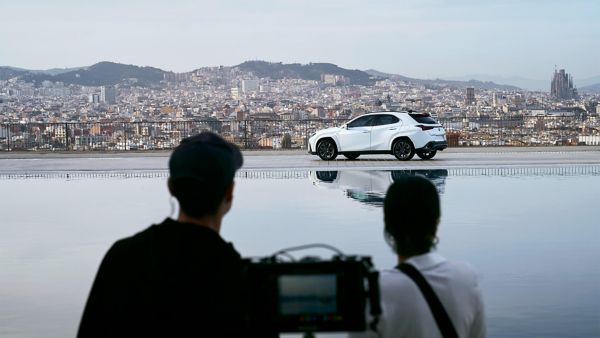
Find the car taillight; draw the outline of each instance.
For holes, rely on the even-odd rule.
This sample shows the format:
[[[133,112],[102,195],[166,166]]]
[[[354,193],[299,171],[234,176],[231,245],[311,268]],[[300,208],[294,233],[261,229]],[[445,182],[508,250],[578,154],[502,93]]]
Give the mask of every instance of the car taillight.
[[[428,130],[430,130],[436,127],[430,126],[420,125],[416,125],[416,127],[418,127],[422,129],[423,131]]]

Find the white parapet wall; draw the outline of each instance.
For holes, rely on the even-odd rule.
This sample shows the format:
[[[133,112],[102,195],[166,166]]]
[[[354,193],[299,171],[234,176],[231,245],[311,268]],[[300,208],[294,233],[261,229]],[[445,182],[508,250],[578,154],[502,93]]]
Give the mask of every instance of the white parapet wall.
[[[600,145],[600,135],[589,135],[585,136],[581,135],[578,138],[578,140],[580,144],[583,143],[586,145]]]

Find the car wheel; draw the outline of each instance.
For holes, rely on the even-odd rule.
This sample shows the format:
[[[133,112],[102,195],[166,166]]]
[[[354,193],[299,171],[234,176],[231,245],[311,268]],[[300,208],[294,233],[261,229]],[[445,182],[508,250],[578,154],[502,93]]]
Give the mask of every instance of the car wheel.
[[[337,177],[338,173],[337,171],[316,171],[316,175],[317,179],[323,182],[327,182],[329,183],[334,182]]]
[[[420,151],[416,152],[417,156],[424,160],[428,160],[431,159],[436,155],[437,151],[435,150],[427,152]]]
[[[394,144],[392,148],[392,152],[395,157],[399,160],[403,161],[407,161],[413,158],[415,151],[411,141],[407,139],[398,139]]]
[[[361,155],[359,154],[344,154],[345,157],[349,160],[355,160]]]
[[[331,161],[329,160],[334,160],[337,156],[337,149],[335,144],[333,140],[329,139],[325,139],[325,140],[320,141],[317,146],[317,154],[322,160]]]

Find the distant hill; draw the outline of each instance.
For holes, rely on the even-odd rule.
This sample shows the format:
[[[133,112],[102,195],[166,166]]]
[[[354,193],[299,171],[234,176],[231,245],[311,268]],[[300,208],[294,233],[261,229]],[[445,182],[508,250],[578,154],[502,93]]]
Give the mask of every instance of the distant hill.
[[[575,85],[578,87],[585,87],[592,86],[596,85],[600,83],[600,76],[594,76],[589,78],[579,79],[575,78],[574,81]]]
[[[133,65],[128,65],[110,62],[100,62],[89,67],[55,75],[38,74],[34,74],[24,77],[25,80],[40,82],[46,80],[63,82],[69,84],[76,84],[88,86],[114,85],[130,78],[136,78],[138,85],[148,85],[157,84],[163,79],[166,72],[160,69],[151,67],[141,67]]]
[[[596,83],[596,84],[591,85],[579,88],[578,90],[582,92],[600,92],[600,83]]]
[[[0,80],[5,80],[12,77],[19,76],[23,81],[40,83],[44,81],[62,82],[66,84],[75,84],[89,86],[114,85],[128,79],[134,78],[137,80],[136,84],[143,86],[156,85],[162,80],[167,72],[157,68],[149,67],[141,67],[133,65],[128,65],[110,62],[101,62],[88,67],[74,68],[74,70],[64,69],[55,69],[44,71],[33,71],[18,69],[10,67],[0,67]]]
[[[44,70],[35,70],[31,72],[46,74],[51,75],[56,75],[79,70],[86,68],[84,67],[74,67],[70,68],[55,68]]]
[[[466,81],[449,80],[439,79],[418,79],[395,74],[384,73],[373,69],[369,69],[364,72],[374,76],[383,77],[420,85],[435,87],[455,87],[460,88],[473,87],[477,89],[494,89],[511,91],[512,90],[520,90],[520,88],[515,86],[503,84],[499,84],[489,81],[470,80]]]
[[[509,91],[521,90],[521,88],[512,85],[500,84],[494,83],[496,82],[486,81],[473,80],[465,81],[457,81],[437,79],[435,80],[430,80],[437,84],[441,84],[443,86],[469,87],[473,87],[479,89],[493,89]]]
[[[515,76],[508,77],[480,74],[473,74],[460,77],[449,78],[448,80],[459,81],[465,81],[473,79],[486,82],[491,81],[489,82],[499,83],[516,86],[525,89],[533,91],[539,91],[550,92],[551,77],[549,75],[548,79],[541,80],[537,79],[532,79]],[[593,76],[595,77],[584,78],[582,79],[577,77],[573,79],[576,87],[581,88],[594,85],[595,84],[600,83],[600,76]]]
[[[499,76],[483,74],[474,74],[458,77],[446,78],[446,80],[458,81],[462,81],[475,80],[486,82],[491,82],[515,86],[532,91],[544,91],[548,92],[550,89],[550,78],[542,80],[537,79],[533,79],[516,76]]]
[[[3,66],[1,67],[0,68],[0,81],[4,81],[13,78],[17,76],[21,76],[27,74],[27,71],[18,69],[11,67]]]
[[[5,68],[10,68],[17,71],[28,72],[36,74],[38,74],[55,75],[86,68],[87,67],[83,67],[61,68],[55,68],[43,70],[36,70],[26,69],[14,67],[7,67]]]
[[[247,72],[251,72],[257,77],[274,79],[293,78],[319,81],[322,74],[341,75],[348,79],[351,84],[366,85],[373,85],[378,79],[388,78],[433,88],[440,87],[453,87],[458,88],[473,87],[478,89],[519,90],[523,88],[530,90],[544,90],[549,81],[543,81],[514,77],[496,77],[484,75],[475,75],[449,79],[418,79],[396,74],[386,73],[371,69],[365,71],[359,70],[346,69],[330,63],[289,64],[260,61],[247,61],[232,67]],[[0,80],[6,80],[14,77],[18,77],[29,82],[41,83],[46,80],[54,82],[58,81],[68,84],[75,84],[89,86],[114,85],[132,78],[137,79],[137,85],[144,86],[151,86],[158,85],[165,75],[173,73],[152,67],[142,67],[111,62],[101,62],[88,67],[58,68],[43,70],[30,70],[5,66],[0,66]],[[600,76],[575,81],[582,92],[599,92]]]
[[[353,70],[345,69],[333,64],[327,63],[317,63],[301,64],[297,63],[291,64],[275,63],[263,61],[247,61],[234,67],[244,71],[251,72],[258,77],[268,77],[273,79],[296,78],[306,80],[320,80],[322,74],[327,74],[340,75],[348,78],[352,84],[363,85],[372,85],[375,81],[372,75],[360,70]]]

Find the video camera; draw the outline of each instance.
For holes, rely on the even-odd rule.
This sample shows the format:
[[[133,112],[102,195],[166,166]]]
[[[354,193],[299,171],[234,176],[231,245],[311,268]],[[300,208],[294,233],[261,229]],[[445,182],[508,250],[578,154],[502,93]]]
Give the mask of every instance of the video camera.
[[[247,318],[250,326],[258,332],[301,332],[305,333],[343,331],[363,331],[367,330],[366,313],[366,305],[368,300],[371,315],[377,319],[381,312],[378,278],[379,274],[374,268],[369,256],[347,256],[330,246],[320,244],[291,248],[279,251],[271,256],[260,259],[245,259],[247,295]],[[297,262],[288,252],[307,248],[323,247],[335,250],[338,254],[328,261],[313,257],[305,257]],[[289,260],[281,260],[285,256]]]

